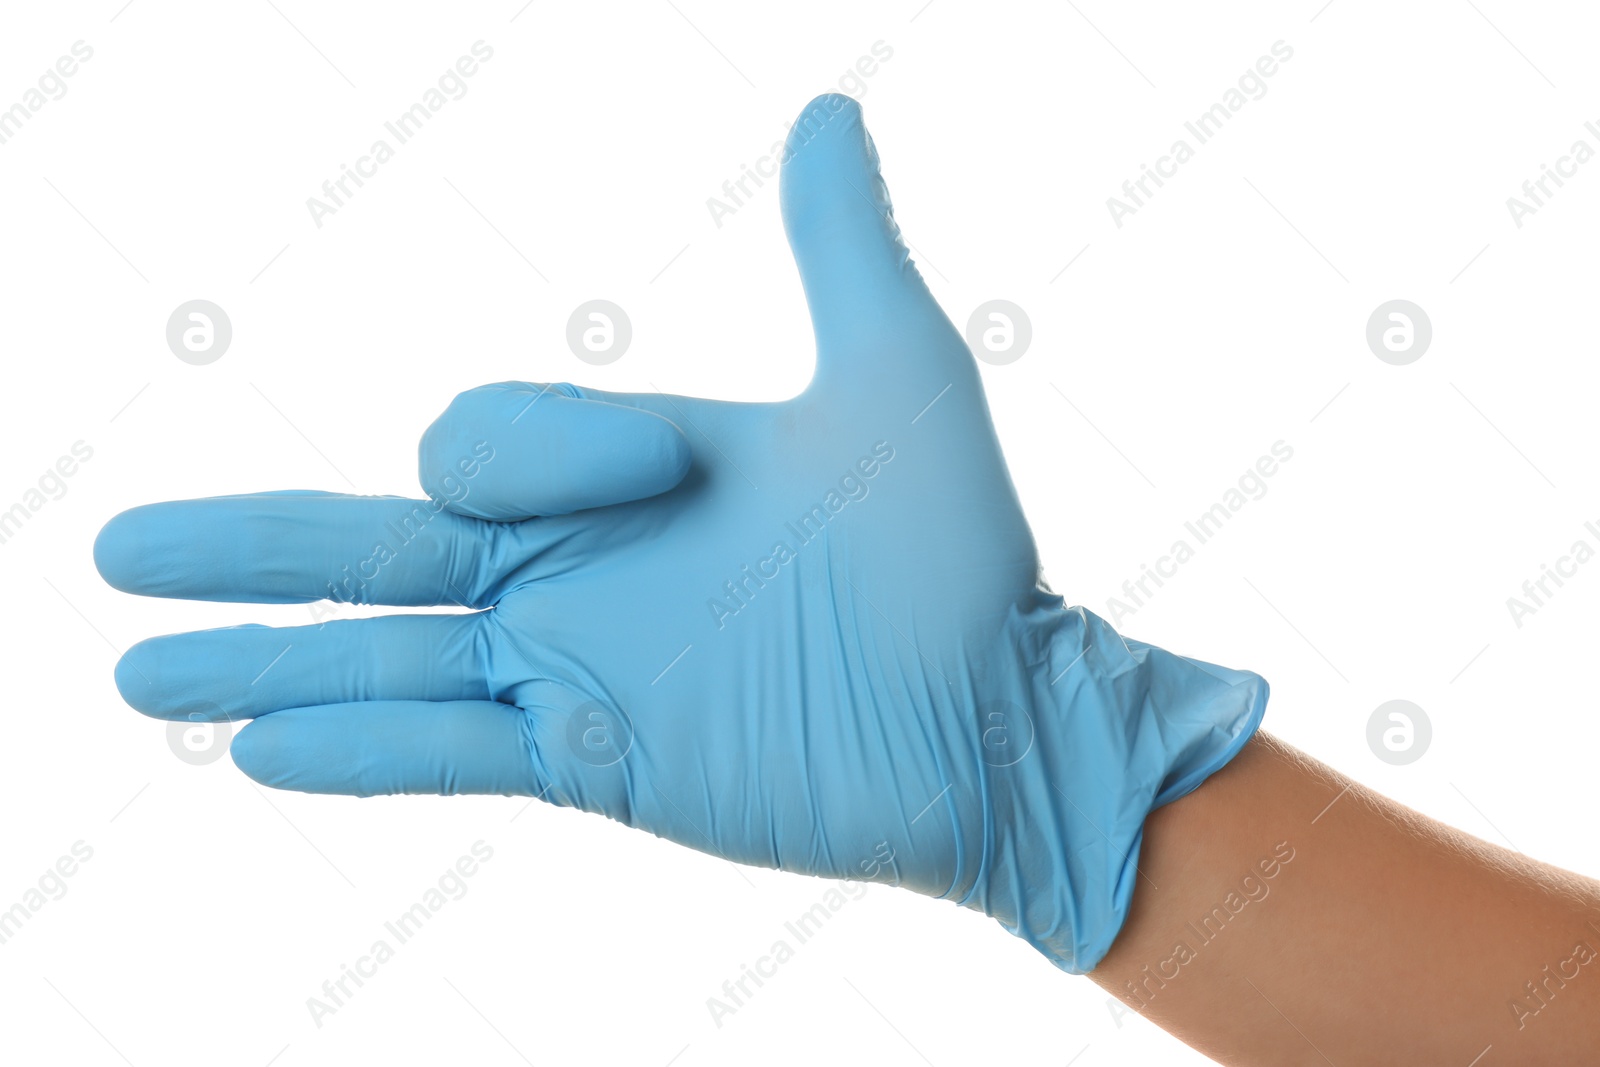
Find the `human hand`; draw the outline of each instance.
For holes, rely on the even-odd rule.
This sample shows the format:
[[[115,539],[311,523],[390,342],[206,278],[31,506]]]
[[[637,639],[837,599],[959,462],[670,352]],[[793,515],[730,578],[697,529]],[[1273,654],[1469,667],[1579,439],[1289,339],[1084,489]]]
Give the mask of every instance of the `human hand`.
[[[1255,730],[1267,700],[1264,681],[1130,641],[1049,591],[1001,453],[973,358],[909,261],[857,103],[833,94],[810,103],[790,136],[782,173],[782,213],[813,316],[818,364],[811,386],[790,401],[750,404],[508,383],[462,393],[422,438],[420,470],[426,501],[294,491],[165,503],[131,509],[109,522],[94,547],[100,573],[116,588],[148,595],[256,603],[458,604],[474,612],[352,620],[286,629],[246,626],[153,638],[132,647],[117,666],[117,686],[135,709],[160,718],[254,719],[232,741],[235,764],[261,784],[322,794],[489,793],[528,795],[598,813],[737,862],[834,877],[889,882],[986,911],[1069,971],[1087,971],[1105,954],[1128,908],[1143,818],[1226,763]]]

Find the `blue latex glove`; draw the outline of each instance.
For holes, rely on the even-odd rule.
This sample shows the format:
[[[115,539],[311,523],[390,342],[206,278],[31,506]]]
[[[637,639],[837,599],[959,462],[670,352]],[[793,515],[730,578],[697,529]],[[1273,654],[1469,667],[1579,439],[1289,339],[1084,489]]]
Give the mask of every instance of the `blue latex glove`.
[[[145,505],[112,518],[94,546],[97,567],[113,587],[147,595],[261,603],[460,604],[476,613],[390,617],[285,629],[249,626],[160,637],[137,644],[119,662],[115,680],[130,705],[157,718],[254,718],[231,743],[235,764],[263,785],[323,794],[486,793],[529,795],[582,808],[740,863],[903,886],[987,912],[1069,972],[1089,971],[1107,951],[1129,908],[1143,819],[1227,763],[1257,728],[1268,694],[1264,680],[1132,642],[1048,589],[990,420],[974,359],[908,259],[857,103],[835,94],[813,100],[790,136],[780,184],[783,217],[814,321],[818,370],[805,393],[784,403],[747,404],[509,383],[464,392],[422,438],[422,500],[313,493],[272,493]]]

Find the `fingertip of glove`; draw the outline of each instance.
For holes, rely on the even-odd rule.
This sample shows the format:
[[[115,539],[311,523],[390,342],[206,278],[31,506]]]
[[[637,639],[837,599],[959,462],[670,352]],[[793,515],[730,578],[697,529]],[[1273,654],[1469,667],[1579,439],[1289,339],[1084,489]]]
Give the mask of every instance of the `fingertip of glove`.
[[[684,433],[675,423],[663,416],[657,416],[663,425],[654,430],[653,450],[654,466],[661,487],[655,492],[662,492],[675,487],[686,477],[692,465],[692,450]]]
[[[864,112],[860,104],[855,98],[842,93],[830,91],[818,95],[808,102],[800,111],[795,124],[798,127],[804,124],[806,119],[825,114],[831,117],[843,116],[848,120],[859,120]]]
[[[150,638],[132,645],[118,660],[113,670],[114,682],[122,699],[133,709],[145,715],[154,715],[155,698],[159,695],[152,676],[154,669],[149,652]]]
[[[865,160],[858,153],[865,141],[862,106],[851,97],[835,92],[818,95],[800,111],[787,133],[781,164],[782,171],[792,179],[801,171],[811,171],[820,165],[825,171],[848,162],[854,170],[871,162],[870,152]],[[812,160],[803,167],[798,165],[801,160]]]
[[[273,752],[276,747],[271,736],[272,730],[270,716],[250,722],[234,734],[229,744],[229,755],[237,769],[257,783],[269,786],[273,785],[269,771]]]
[[[148,566],[146,549],[150,533],[150,505],[143,505],[119,513],[106,522],[96,537],[93,547],[93,557],[96,569],[106,583],[122,592],[137,593],[144,573]]]

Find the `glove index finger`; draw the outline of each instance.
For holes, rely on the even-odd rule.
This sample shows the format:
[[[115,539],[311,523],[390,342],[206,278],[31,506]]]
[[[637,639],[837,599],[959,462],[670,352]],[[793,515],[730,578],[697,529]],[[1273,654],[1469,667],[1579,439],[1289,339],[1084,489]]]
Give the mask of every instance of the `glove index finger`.
[[[291,492],[243,495],[157,503],[135,507],[113,517],[100,532],[94,546],[95,565],[106,582],[121,591],[150,596],[242,603],[308,603],[323,599],[353,603],[411,606],[463,604],[481,608],[493,600],[497,584],[522,558],[506,551],[504,527],[454,515],[438,500]]]

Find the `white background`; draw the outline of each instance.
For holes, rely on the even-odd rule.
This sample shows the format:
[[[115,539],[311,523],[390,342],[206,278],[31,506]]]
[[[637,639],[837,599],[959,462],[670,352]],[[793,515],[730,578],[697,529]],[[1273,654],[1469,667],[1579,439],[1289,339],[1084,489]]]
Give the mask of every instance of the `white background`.
[[[91,1064],[580,1063],[1204,1063],[1138,1018],[1114,1022],[1104,993],[1055,969],[982,916],[877,886],[850,904],[737,1014],[715,1027],[705,1002],[824,894],[826,882],[726,864],[584,814],[504,798],[322,798],[258,790],[225,760],[191,767],[171,752],[163,726],[123,707],[111,682],[118,651],[151,634],[246,621],[306,624],[309,609],[160,602],[115,593],[92,570],[92,537],[111,514],[144,501],[287,487],[414,495],[414,439],[458,390],[510,378],[757,400],[793,395],[810,375],[810,330],[770,184],[717,228],[704,201],[769,149],[795,114],[881,40],[893,50],[862,96],[902,225],[934,290],[958,324],[991,297],[1025,307],[1035,336],[1022,360],[983,369],[998,427],[1056,590],[1104,614],[1107,602],[1280,439],[1295,458],[1122,629],[1176,651],[1262,672],[1274,687],[1265,727],[1370,785],[1471,832],[1590,875],[1600,874],[1593,780],[1600,738],[1592,680],[1600,563],[1590,564],[1518,628],[1505,602],[1600,519],[1594,475],[1596,161],[1518,228],[1505,201],[1600,119],[1593,12],[1576,5],[1463,2],[1191,5],[712,2],[325,5],[103,0],[94,4],[6,6],[0,37],[0,108],[14,103],[78,39],[95,55],[0,151],[5,386],[0,511],[81,439],[94,455],[0,552],[8,696],[0,768],[0,908],[9,907],[79,839],[94,855],[0,952],[1,1057]],[[431,924],[319,1029],[305,1004],[480,838],[495,855]],[[495,57],[320,230],[304,205],[480,38]],[[1120,230],[1105,203],[1281,39],[1295,52],[1254,99]],[[635,343],[615,365],[590,368],[565,349],[566,316],[594,296],[628,309]],[[1433,347],[1409,367],[1380,363],[1363,339],[1368,314],[1394,297],[1417,301],[1433,319]],[[1391,698],[1415,700],[1432,719],[1432,747],[1411,766],[1385,765],[1366,746],[1367,717]],[[227,309],[235,340],[212,366],[182,364],[164,343],[167,315],[194,297]]]

